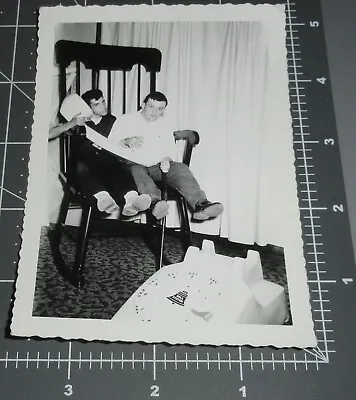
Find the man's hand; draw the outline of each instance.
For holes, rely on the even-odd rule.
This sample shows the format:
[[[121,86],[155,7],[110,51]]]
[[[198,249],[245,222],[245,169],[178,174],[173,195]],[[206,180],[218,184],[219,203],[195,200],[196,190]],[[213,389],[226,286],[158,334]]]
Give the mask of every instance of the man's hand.
[[[165,157],[165,158],[161,160],[160,164],[160,168],[162,172],[166,173],[168,172],[170,167],[170,162],[173,160],[169,157]]]
[[[79,126],[84,126],[85,124],[90,118],[85,117],[81,116],[81,113],[78,113],[74,115],[70,122],[70,123],[72,127]]]
[[[121,140],[120,144],[124,147],[128,147],[131,149],[138,149],[142,146],[144,139],[142,136],[134,136],[132,137],[131,137]]]

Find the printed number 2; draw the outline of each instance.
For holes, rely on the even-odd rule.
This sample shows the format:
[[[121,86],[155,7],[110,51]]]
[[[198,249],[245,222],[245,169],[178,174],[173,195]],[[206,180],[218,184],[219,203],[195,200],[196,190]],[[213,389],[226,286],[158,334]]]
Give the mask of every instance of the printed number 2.
[[[243,398],[244,398],[248,397],[246,395],[246,386],[243,386],[239,388],[239,392],[240,391]]]
[[[158,385],[154,385],[152,386],[151,387],[151,391],[152,389],[151,396],[152,397],[159,397],[159,387]]]
[[[67,396],[71,396],[73,393],[73,389],[72,385],[68,384],[64,386],[66,387],[65,388],[64,395]]]
[[[343,212],[344,210],[343,205],[341,204],[339,205],[333,205],[333,211],[336,212]]]

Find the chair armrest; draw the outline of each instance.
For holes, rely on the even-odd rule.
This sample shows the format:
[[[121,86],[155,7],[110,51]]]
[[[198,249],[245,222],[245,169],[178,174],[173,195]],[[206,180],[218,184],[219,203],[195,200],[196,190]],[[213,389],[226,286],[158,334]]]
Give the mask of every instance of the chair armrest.
[[[178,130],[180,131],[176,131],[173,133],[175,140],[186,140],[193,146],[198,144],[200,140],[199,133],[193,130]]]
[[[182,162],[188,166],[190,165],[190,163],[193,147],[199,143],[200,139],[198,132],[191,130],[181,130],[179,131],[175,131],[173,134],[176,141],[181,140],[185,140],[186,144],[183,156]]]

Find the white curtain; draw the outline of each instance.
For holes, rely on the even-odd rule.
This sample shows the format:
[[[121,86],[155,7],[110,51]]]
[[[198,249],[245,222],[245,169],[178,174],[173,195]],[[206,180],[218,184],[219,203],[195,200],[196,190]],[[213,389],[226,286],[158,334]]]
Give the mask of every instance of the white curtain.
[[[161,22],[139,23],[103,23],[103,43],[125,46],[154,47],[162,51],[162,66],[157,78],[157,89],[167,95],[169,103],[167,111],[175,118],[178,129],[193,129],[199,132],[202,142],[194,149],[191,168],[210,201],[221,201],[226,208],[221,217],[201,224],[193,223],[191,228],[196,232],[219,235],[235,242],[283,245],[285,235],[288,230],[288,219],[299,217],[295,212],[297,203],[291,123],[288,96],[284,27],[275,27],[272,20],[264,22],[255,21],[231,22]],[[113,82],[113,114],[121,115],[122,81],[117,77]],[[133,73],[128,75],[128,111],[135,110],[136,83]],[[148,81],[144,79],[142,97],[148,92]]]

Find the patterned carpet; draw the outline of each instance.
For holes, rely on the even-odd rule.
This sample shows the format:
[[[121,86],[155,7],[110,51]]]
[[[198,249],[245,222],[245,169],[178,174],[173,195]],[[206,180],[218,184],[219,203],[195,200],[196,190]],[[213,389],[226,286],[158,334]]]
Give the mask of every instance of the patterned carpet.
[[[62,278],[53,262],[48,239],[48,227],[42,227],[33,312],[33,316],[52,317],[110,319],[124,303],[136,290],[142,284],[155,272],[156,259],[152,252],[148,249],[143,239],[137,236],[117,237],[95,237],[90,239],[88,249],[85,267],[86,286],[82,289],[76,288]],[[268,247],[262,248],[254,248],[260,252],[265,280],[283,285],[287,294],[288,292],[283,252],[280,248]],[[246,257],[247,247],[229,242],[215,237],[206,237],[215,243],[216,253],[231,256]],[[171,234],[167,231],[165,242],[165,253],[172,262],[180,262],[184,256],[184,250],[177,235]],[[69,236],[63,235],[61,249],[66,261],[70,261],[74,250],[75,242]],[[204,236],[193,234],[194,245],[200,248]]]

